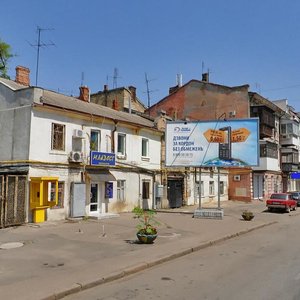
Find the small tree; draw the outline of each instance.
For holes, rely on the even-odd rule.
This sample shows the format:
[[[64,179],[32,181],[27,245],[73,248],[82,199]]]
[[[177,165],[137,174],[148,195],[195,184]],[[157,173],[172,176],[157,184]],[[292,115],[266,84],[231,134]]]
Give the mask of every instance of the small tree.
[[[11,46],[0,39],[0,77],[8,78],[9,80],[9,76],[7,74],[7,65],[8,61],[13,55],[11,52]]]

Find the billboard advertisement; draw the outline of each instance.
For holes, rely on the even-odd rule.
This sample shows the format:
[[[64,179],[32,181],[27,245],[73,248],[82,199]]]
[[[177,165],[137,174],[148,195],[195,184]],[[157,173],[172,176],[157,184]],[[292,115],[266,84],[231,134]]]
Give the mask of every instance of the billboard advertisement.
[[[214,166],[219,167],[234,167],[259,166],[259,118],[250,118],[248,119],[238,119],[223,121],[218,120],[214,121],[176,122],[167,122],[166,127],[166,166],[175,166],[194,167],[205,166],[210,167]]]

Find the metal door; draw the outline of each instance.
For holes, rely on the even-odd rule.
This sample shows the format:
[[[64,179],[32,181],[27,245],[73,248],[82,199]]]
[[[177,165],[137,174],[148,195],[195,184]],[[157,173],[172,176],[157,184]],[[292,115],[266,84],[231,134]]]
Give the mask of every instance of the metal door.
[[[263,175],[258,174],[254,174],[253,179],[253,198],[256,199],[263,198],[264,194],[263,187]]]
[[[81,217],[85,216],[86,212],[85,213],[86,197],[86,184],[84,183],[77,183],[73,182],[71,186],[71,195],[72,199],[71,206],[71,217]]]
[[[26,176],[20,175],[0,175],[0,228],[11,226],[18,225],[25,223],[26,217],[26,209],[25,205],[26,193]]]

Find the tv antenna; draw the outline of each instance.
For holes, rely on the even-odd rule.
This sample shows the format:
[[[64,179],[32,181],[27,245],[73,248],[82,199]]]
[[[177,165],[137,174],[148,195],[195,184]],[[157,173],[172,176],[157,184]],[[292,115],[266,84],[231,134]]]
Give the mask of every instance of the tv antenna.
[[[83,86],[84,82],[84,72],[81,72],[81,86]]]
[[[150,100],[150,93],[157,91],[158,90],[149,90],[149,82],[155,80],[153,79],[149,80],[146,72],[145,75],[145,81],[147,89],[146,94],[147,92],[148,108],[149,108],[151,103]]]
[[[36,44],[29,44],[33,47],[36,47],[37,49],[37,53],[36,70],[36,76],[35,85],[37,86],[38,79],[39,67],[39,62],[40,48],[42,47],[55,46],[55,44],[51,41],[48,43],[41,42],[41,32],[44,31],[55,30],[52,28],[42,28],[38,26],[37,27],[37,31],[38,39]]]
[[[113,83],[113,88],[117,88],[117,81],[119,77],[120,79],[119,74],[118,68],[114,68]]]

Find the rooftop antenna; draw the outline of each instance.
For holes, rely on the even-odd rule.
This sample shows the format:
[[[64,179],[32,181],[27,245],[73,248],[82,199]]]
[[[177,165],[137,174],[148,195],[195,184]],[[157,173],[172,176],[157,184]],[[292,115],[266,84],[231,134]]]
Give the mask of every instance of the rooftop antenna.
[[[149,80],[146,72],[145,75],[145,81],[147,89],[146,94],[147,92],[148,108],[149,108],[151,104],[150,101],[150,93],[155,92],[153,91],[158,91],[156,90],[149,90],[149,82],[155,80],[153,79]]]
[[[81,72],[81,86],[83,86],[84,82],[84,72]]]
[[[113,83],[113,88],[117,88],[117,79],[121,77],[117,76],[119,75],[118,68],[114,68]]]
[[[55,46],[55,45],[51,40],[50,43],[45,43],[41,42],[41,33],[42,31],[51,30],[55,30],[52,28],[42,28],[38,26],[37,27],[37,33],[38,37],[37,44],[29,44],[33,47],[37,47],[37,54],[36,71],[36,76],[35,85],[37,86],[38,81],[39,63],[39,58],[40,48],[42,47]]]

